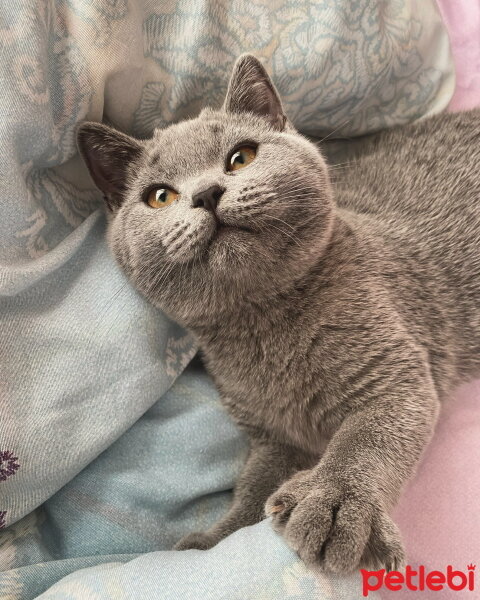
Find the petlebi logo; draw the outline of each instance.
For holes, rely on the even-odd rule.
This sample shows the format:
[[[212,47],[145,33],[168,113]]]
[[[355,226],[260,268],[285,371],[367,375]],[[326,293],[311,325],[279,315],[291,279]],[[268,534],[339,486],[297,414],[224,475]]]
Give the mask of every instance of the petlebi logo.
[[[446,589],[457,591],[465,590],[474,591],[475,587],[475,571],[476,565],[470,563],[465,571],[456,570],[449,564],[444,571],[435,570],[429,571],[421,564],[416,571],[409,565],[407,565],[404,572],[396,571],[387,572],[383,569],[376,571],[371,571],[363,569],[360,570],[362,577],[362,592],[364,597],[368,596],[370,591],[376,591],[383,587],[391,591],[398,591],[404,589],[421,592],[426,590],[439,591]]]

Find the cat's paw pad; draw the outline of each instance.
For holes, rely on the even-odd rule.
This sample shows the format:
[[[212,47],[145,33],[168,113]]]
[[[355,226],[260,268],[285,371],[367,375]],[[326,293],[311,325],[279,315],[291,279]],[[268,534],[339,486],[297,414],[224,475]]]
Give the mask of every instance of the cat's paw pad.
[[[173,550],[184,550],[193,549],[206,550],[212,548],[218,541],[206,532],[194,532],[185,536],[174,546]]]
[[[384,566],[389,570],[403,563],[404,557],[403,550],[397,528],[383,510],[353,492],[330,485],[312,487],[311,481],[297,482],[292,485],[288,481],[267,502],[266,511],[271,515],[275,528],[281,532],[288,543],[308,565],[319,565],[324,571],[336,573],[349,573],[366,563]]]

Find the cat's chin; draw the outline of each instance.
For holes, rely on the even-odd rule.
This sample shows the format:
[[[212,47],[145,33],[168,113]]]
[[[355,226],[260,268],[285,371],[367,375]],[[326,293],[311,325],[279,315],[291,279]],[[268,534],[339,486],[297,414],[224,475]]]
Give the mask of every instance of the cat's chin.
[[[211,236],[207,246],[207,250],[209,254],[213,251],[221,248],[227,252],[231,252],[234,253],[239,244],[243,247],[245,243],[251,243],[251,239],[254,233],[251,229],[243,226],[232,225],[225,223],[218,223],[214,231]]]
[[[258,242],[257,238],[258,234],[251,230],[244,227],[222,224],[217,226],[216,230],[210,239],[206,248],[205,257],[206,261],[214,273],[224,276],[228,273],[235,271],[238,275],[238,269],[245,266],[245,264],[250,262],[254,245]]]

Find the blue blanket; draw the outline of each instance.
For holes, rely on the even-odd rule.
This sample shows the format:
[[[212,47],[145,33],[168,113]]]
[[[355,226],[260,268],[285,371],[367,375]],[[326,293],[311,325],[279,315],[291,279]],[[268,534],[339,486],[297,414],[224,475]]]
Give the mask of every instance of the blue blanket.
[[[265,60],[282,94],[290,117],[305,134],[351,136],[413,120],[444,108],[453,94],[454,76],[447,35],[432,0],[301,0],[172,1],[154,0],[18,0],[0,4],[1,77],[0,178],[0,598],[23,600],[41,598],[240,598],[359,598],[359,577],[331,578],[309,572],[265,522],[238,532],[210,551],[181,553],[168,551],[184,533],[209,526],[225,509],[246,453],[245,441],[219,405],[214,387],[199,365],[188,366],[196,350],[189,335],[144,301],[129,285],[109,254],[104,238],[105,222],[100,198],[77,154],[73,129],[82,120],[107,120],[120,129],[146,137],[157,127],[195,114],[204,104],[220,105],[235,56],[249,50]]]

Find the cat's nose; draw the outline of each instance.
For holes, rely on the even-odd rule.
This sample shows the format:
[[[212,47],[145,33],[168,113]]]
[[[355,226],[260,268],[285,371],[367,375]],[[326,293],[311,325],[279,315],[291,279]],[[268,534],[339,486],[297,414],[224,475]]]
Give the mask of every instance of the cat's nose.
[[[225,189],[218,185],[213,185],[206,189],[193,195],[192,200],[192,205],[194,208],[201,207],[205,208],[213,213],[215,213],[218,203],[221,197],[225,191]]]

